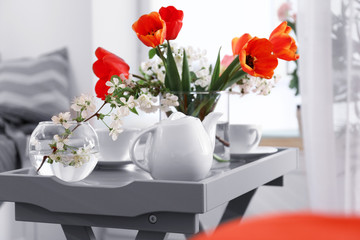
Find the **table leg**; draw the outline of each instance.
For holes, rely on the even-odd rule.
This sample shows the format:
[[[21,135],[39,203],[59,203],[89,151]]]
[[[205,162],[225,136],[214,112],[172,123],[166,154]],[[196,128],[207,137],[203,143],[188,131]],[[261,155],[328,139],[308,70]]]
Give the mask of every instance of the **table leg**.
[[[96,240],[96,239],[91,227],[85,226],[81,226],[65,225],[61,225],[64,233],[67,240]]]
[[[136,240],[162,240],[166,238],[167,233],[163,232],[159,232],[145,231],[139,231],[135,239]]]
[[[230,201],[224,213],[220,222],[221,223],[225,222],[232,219],[242,217],[244,214],[249,204],[257,189],[254,189]]]

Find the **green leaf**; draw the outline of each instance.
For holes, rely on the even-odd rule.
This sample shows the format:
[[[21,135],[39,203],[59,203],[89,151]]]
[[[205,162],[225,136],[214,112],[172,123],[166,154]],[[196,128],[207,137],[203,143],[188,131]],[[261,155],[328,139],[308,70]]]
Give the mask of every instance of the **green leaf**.
[[[220,73],[220,53],[221,47],[218,52],[217,61],[216,59],[216,64],[215,64],[212,76],[209,88],[209,90],[221,90],[216,88],[219,84],[218,82]]]
[[[170,80],[168,76],[168,74],[166,74],[165,77],[165,82],[164,80],[165,86],[165,87],[170,89]]]
[[[232,78],[228,80],[225,86],[224,85],[224,89],[226,89],[242,79],[246,74],[247,73],[243,71],[240,71],[236,72]]]
[[[228,87],[231,86],[229,82],[233,77],[232,75],[236,75],[236,73],[234,73],[240,66],[239,58],[237,55],[234,60],[231,63],[225,70],[221,75],[218,80],[214,86],[212,90],[224,90]],[[244,73],[244,75],[246,74],[242,71],[240,72]]]
[[[296,34],[296,27],[295,23],[288,21],[287,20],[287,25],[291,27],[295,34]]]
[[[153,49],[150,49],[148,53],[149,59],[152,59],[156,54],[156,48],[151,48]]]
[[[121,91],[122,92],[130,92],[130,93],[135,91],[133,89],[129,87],[124,87],[126,88],[122,88]],[[128,97],[127,98],[128,100]]]
[[[130,111],[137,115],[139,115],[135,107],[133,108],[129,108]]]
[[[192,82],[194,82],[197,78],[196,74],[192,71],[190,71],[191,81]]]
[[[181,82],[179,74],[171,49],[170,44],[168,44],[167,52],[166,67],[166,71],[165,83],[166,87],[170,89],[172,91],[181,91]],[[166,79],[167,76],[168,79]]]
[[[299,90],[299,79],[297,73],[297,69],[295,69],[292,73],[292,78],[289,84],[289,88],[294,89],[295,89],[295,96],[299,95],[300,91]]]
[[[186,52],[184,49],[183,55],[183,59],[182,76],[182,91],[186,91],[186,92],[190,91],[190,81],[191,77],[188,64]]]
[[[80,116],[79,116],[75,119],[77,122],[81,122],[85,120],[85,119]]]
[[[65,133],[66,135],[70,135],[72,133],[70,129],[65,129]]]
[[[106,115],[105,115],[101,113],[99,115],[98,113],[98,117],[97,115],[98,119],[103,120],[104,119]]]
[[[213,155],[213,159],[214,159],[219,162],[228,162],[231,160],[226,160],[222,158],[214,153]]]
[[[111,95],[106,95],[105,100],[107,103],[110,103],[112,99],[111,100]]]
[[[206,101],[202,101],[194,110],[191,114],[192,116],[197,117],[198,117],[199,114],[202,108],[207,104],[209,103]]]

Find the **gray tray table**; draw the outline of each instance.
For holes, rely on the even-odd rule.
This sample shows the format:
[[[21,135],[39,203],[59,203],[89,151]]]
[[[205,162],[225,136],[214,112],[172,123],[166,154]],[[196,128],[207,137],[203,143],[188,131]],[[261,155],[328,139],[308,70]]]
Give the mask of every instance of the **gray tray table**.
[[[91,226],[130,229],[139,229],[136,239],[164,239],[167,232],[183,233],[189,236],[201,230],[201,218],[208,212],[224,204],[229,203],[221,222],[243,214],[257,188],[265,184],[278,186],[282,186],[282,176],[297,167],[298,149],[284,148],[275,153],[264,156],[232,162],[221,168],[212,170],[206,178],[198,182],[153,180],[149,174],[137,168],[132,164],[127,164],[116,169],[107,169],[97,168],[92,174],[82,181],[74,183],[66,183],[54,177],[36,175],[32,169],[22,169],[6,172],[0,174],[0,201],[15,202],[15,219],[21,221],[41,222],[61,224],[67,240],[95,240]]]

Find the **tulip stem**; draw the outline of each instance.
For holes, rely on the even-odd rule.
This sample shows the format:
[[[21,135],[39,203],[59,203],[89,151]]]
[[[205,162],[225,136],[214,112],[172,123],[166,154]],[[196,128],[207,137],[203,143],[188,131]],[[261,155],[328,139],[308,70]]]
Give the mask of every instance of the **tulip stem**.
[[[132,74],[132,76],[137,78],[141,80],[148,81],[148,80],[141,76],[134,74]]]
[[[166,67],[166,60],[159,46],[159,45],[155,48],[157,48],[159,55],[163,62]],[[168,43],[168,47],[170,47],[169,41]]]

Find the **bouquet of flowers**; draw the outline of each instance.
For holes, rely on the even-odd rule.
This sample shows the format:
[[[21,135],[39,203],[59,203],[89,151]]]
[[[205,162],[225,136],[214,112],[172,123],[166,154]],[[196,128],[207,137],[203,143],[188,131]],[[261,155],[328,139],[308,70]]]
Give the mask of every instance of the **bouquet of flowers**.
[[[68,130],[68,122],[72,120],[79,122],[85,122],[95,117],[103,122],[109,129],[109,134],[115,141],[122,130],[122,118],[132,113],[138,114],[137,109],[147,112],[152,112],[160,109],[167,112],[173,109],[202,119],[214,109],[219,96],[216,92],[227,90],[237,86],[240,94],[246,94],[252,91],[266,96],[274,85],[273,79],[274,71],[278,64],[278,58],[289,61],[295,60],[299,57],[296,53],[297,47],[294,40],[289,34],[291,30],[286,21],[282,22],[270,35],[269,39],[254,37],[247,33],[232,39],[232,56],[227,56],[220,62],[220,49],[214,66],[210,65],[206,59],[206,52],[190,48],[184,48],[170,43],[176,38],[182,28],[183,12],[171,6],[141,16],[132,26],[132,28],[141,42],[150,47],[149,54],[149,60],[141,64],[140,71],[142,75],[130,74],[130,67],[123,59],[100,47],[95,52],[97,60],[93,65],[93,70],[98,79],[95,88],[96,96],[104,101],[101,107],[96,110],[93,96],[83,94],[79,97],[75,98],[71,107],[77,114],[75,118],[71,119],[70,113],[62,113],[52,118],[53,122],[62,124],[66,130],[63,136],[56,136],[51,146],[53,150],[51,156],[44,156],[43,163],[47,158],[49,162],[56,161],[56,155],[72,147],[66,145],[66,139],[76,128]],[[108,113],[101,113],[102,108],[109,103],[112,110]],[[111,118],[111,122],[108,126],[104,120],[107,116]],[[157,102],[157,95],[162,95],[161,102]],[[205,92],[209,95],[198,94]]]

